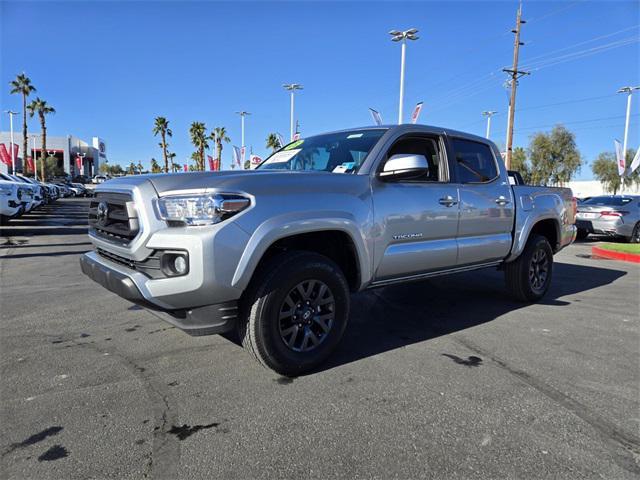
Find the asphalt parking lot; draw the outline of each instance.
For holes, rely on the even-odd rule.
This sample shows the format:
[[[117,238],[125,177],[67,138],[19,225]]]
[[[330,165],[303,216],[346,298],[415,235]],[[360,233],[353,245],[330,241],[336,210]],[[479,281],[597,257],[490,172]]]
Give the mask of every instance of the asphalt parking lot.
[[[321,372],[293,379],[282,378],[258,366],[240,347],[220,336],[192,338],[96,285],[81,274],[77,257],[89,248],[85,222],[87,199],[67,199],[0,228],[0,288],[1,292],[0,377],[1,411],[0,456],[2,478],[239,478],[435,478],[637,478],[640,473],[640,268],[633,264],[589,258],[591,242],[576,244],[557,255],[553,286],[541,304],[524,305],[513,302],[506,293],[501,272],[489,270],[365,292],[354,297],[350,325],[338,352]]]

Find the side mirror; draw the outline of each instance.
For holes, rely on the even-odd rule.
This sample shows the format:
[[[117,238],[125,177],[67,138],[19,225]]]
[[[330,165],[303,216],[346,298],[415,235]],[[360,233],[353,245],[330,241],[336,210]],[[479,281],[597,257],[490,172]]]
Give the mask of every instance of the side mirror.
[[[389,158],[384,165],[383,170],[378,176],[383,180],[396,180],[416,178],[428,174],[429,168],[427,160],[424,155],[410,154],[396,154]]]

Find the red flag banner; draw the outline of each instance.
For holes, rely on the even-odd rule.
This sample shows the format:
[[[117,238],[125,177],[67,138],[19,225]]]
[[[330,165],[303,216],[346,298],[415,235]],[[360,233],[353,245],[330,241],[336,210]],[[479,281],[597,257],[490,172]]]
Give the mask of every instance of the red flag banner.
[[[19,152],[19,145],[17,144],[13,144],[13,156],[14,160],[17,160]]]
[[[27,157],[26,159],[27,163],[27,167],[28,171],[33,172],[35,171],[33,159],[32,157]]]
[[[212,156],[207,155],[208,163],[209,163],[209,167],[211,171],[216,171],[215,164],[214,160]]]
[[[186,164],[183,165],[184,171],[184,172],[188,172],[188,165]]]
[[[12,167],[11,162],[11,157],[7,149],[5,144],[0,144],[0,160],[4,163],[9,167]]]
[[[83,170],[82,169],[82,157],[78,156],[76,158],[76,166],[79,171]]]

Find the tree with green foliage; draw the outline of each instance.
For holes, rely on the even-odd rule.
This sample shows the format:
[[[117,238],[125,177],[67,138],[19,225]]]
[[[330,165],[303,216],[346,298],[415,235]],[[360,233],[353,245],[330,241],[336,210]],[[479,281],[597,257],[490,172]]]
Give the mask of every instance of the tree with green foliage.
[[[634,185],[640,185],[640,168],[635,170],[632,174],[624,177],[619,177],[616,156],[613,152],[601,152],[591,166],[594,177],[601,182],[604,190],[615,194],[619,191],[622,184],[622,178],[624,178],[624,188],[628,188]],[[626,153],[626,166],[630,164],[636,152],[632,149],[628,149]]]
[[[206,127],[203,122],[192,122],[189,132],[191,141],[195,148],[196,148],[195,157],[192,155],[196,163],[196,171],[204,171],[205,157],[205,150],[209,148],[208,139],[211,138],[207,136]]]
[[[212,140],[215,142],[217,159],[221,169],[222,161],[221,157],[223,148],[223,142],[231,142],[227,134],[225,127],[215,127],[211,135]]]
[[[155,174],[155,173],[159,173],[163,172],[163,168],[159,165],[155,158],[152,158],[150,163],[151,165],[151,172]],[[168,169],[168,163],[167,161],[165,165],[167,166]]]
[[[531,164],[531,183],[538,185],[562,185],[569,181],[580,170],[582,162],[581,157],[576,145],[574,134],[561,125],[556,125],[549,134],[541,132],[533,135],[529,148],[529,157]]]
[[[41,129],[41,156],[47,151],[46,136],[46,120],[45,116],[51,114],[55,113],[55,109],[44,100],[37,97],[27,106],[27,109],[31,118],[37,114],[39,118]],[[41,163],[41,177],[44,182],[45,180],[45,169],[42,161]]]
[[[28,144],[27,127],[27,97],[32,93],[36,91],[36,89],[24,72],[22,74],[18,74],[15,79],[10,82],[11,89],[10,94],[18,94],[22,95],[22,105],[23,123],[22,127],[23,143],[23,162],[26,162]],[[43,150],[42,155],[46,152]]]
[[[267,138],[266,141],[266,148],[271,148],[273,152],[275,152],[281,148],[283,147],[280,143],[278,136],[274,133],[270,133]]]
[[[144,169],[144,167],[141,162],[140,160],[136,166],[136,168],[139,174],[142,174]]]
[[[527,153],[525,149],[521,147],[515,147],[512,153],[511,166],[511,170],[518,171],[521,175],[525,184],[531,184],[532,177],[531,173],[531,169],[527,157]]]
[[[153,132],[154,136],[160,135],[161,139],[160,146],[162,148],[164,163],[164,172],[169,173],[168,153],[167,149],[168,145],[166,137],[172,137],[172,131],[169,127],[169,121],[164,117],[159,116],[155,118]]]
[[[45,164],[45,170],[46,178],[48,178],[64,176],[65,173],[63,168],[59,164],[58,159],[54,156],[48,156],[43,163]]]
[[[136,166],[134,162],[132,161],[129,165],[127,169],[127,174],[131,175],[135,175],[136,173]]]

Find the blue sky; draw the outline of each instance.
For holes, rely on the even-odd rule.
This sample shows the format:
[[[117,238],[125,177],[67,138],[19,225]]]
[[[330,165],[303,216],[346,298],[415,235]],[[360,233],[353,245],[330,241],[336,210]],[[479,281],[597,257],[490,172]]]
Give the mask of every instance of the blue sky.
[[[187,129],[193,120],[227,128],[233,143],[225,146],[222,162],[228,167],[231,157],[231,144],[240,145],[240,118],[233,112],[244,109],[254,113],[247,119],[246,142],[257,154],[266,155],[265,139],[269,132],[289,133],[289,101],[282,82],[304,83],[304,89],[296,98],[296,112],[303,136],[335,129],[372,124],[367,107],[379,109],[387,123],[397,120],[400,49],[386,34],[391,29],[419,28],[419,40],[408,45],[405,112],[409,113],[418,100],[425,104],[420,122],[484,134],[483,110],[498,110],[492,122],[492,138],[501,146],[504,142],[508,102],[501,68],[511,64],[516,1],[434,2],[267,2],[75,1],[71,2],[1,1],[0,70],[2,109],[21,109],[19,97],[8,95],[8,82],[19,72],[26,71],[42,96],[58,110],[48,121],[50,135],[101,136],[106,140],[110,162],[124,164],[162,157],[151,131],[155,115],[167,116],[174,134],[170,147],[182,164],[192,152]],[[526,146],[532,133],[563,123],[576,133],[578,146],[588,163],[601,151],[612,150],[614,137],[622,140],[626,97],[615,93],[620,86],[640,84],[639,47],[640,2],[525,1],[521,66],[531,65],[532,75],[521,80],[518,92],[515,145]],[[640,145],[640,93],[634,97],[629,146]],[[580,178],[591,178],[589,166],[583,168]],[[6,115],[2,115],[0,129],[8,130]],[[30,129],[39,130],[34,120]]]

